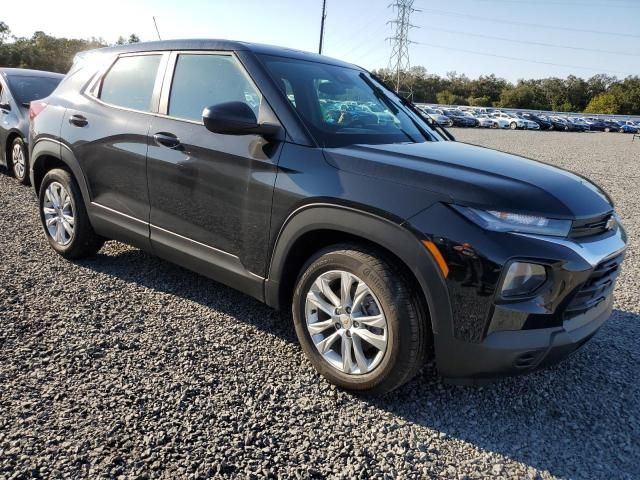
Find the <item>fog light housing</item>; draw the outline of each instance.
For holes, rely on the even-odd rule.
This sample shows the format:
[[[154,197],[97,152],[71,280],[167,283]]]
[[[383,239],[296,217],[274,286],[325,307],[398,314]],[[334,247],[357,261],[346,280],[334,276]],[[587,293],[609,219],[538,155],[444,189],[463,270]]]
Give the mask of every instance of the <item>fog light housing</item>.
[[[512,262],[509,266],[502,282],[501,291],[501,296],[507,298],[528,295],[532,294],[546,282],[547,278],[546,268],[542,265],[524,262]]]

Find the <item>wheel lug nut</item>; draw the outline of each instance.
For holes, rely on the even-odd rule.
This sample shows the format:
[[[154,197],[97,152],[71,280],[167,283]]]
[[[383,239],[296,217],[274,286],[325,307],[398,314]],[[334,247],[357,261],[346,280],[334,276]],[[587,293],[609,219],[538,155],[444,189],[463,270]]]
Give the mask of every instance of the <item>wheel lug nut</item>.
[[[341,328],[341,323],[337,322],[336,321],[335,326],[336,330],[340,330]]]
[[[355,328],[359,328],[360,326],[359,322],[354,322],[353,325]]]
[[[351,309],[350,307],[346,307],[345,311],[346,311],[347,314],[350,314],[351,313]]]

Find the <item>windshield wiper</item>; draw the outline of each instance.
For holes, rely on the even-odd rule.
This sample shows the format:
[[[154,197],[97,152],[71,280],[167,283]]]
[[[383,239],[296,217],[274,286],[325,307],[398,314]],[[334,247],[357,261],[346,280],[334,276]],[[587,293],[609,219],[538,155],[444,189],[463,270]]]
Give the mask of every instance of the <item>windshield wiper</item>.
[[[455,137],[447,130],[436,121],[431,118],[432,122],[427,121],[424,113],[423,113],[411,102],[397,93],[381,79],[376,74],[370,74],[374,80],[384,86],[386,90],[393,94],[401,103],[415,114],[424,119],[434,130],[439,131],[448,141],[455,141]],[[425,134],[424,130],[414,120],[414,124]],[[366,76],[362,75],[366,82],[367,81]],[[380,89],[374,85],[373,88],[377,88]]]

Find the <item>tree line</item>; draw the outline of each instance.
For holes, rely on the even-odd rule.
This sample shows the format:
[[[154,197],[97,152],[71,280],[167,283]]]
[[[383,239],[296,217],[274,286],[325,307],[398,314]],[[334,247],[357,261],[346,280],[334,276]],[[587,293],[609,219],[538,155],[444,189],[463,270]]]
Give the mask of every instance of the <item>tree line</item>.
[[[444,77],[428,72],[425,67],[417,66],[400,74],[400,91],[404,94],[410,94],[414,102],[480,106],[504,107],[558,111],[584,111],[590,113],[640,115],[640,76],[629,76],[623,79],[603,74],[595,75],[586,80],[572,75],[565,78],[553,78],[518,80],[515,84],[491,74],[474,79],[452,71]],[[68,71],[76,54],[80,51],[108,46],[107,42],[102,38],[78,39],[52,37],[41,31],[35,32],[30,38],[13,36],[8,25],[0,20],[0,66],[37,69],[64,73]],[[374,72],[391,85],[395,85],[395,74],[385,68]],[[136,43],[140,40],[134,33],[127,38],[121,36],[114,44]]]
[[[64,73],[70,69],[73,59],[78,52],[91,49],[110,46],[103,38],[79,39],[53,37],[41,31],[35,32],[30,38],[14,36],[8,25],[0,20],[0,66],[7,67],[26,68]],[[115,44],[135,43],[140,41],[137,35],[132,34],[127,38],[120,36]]]
[[[623,79],[603,74],[597,74],[586,80],[572,75],[565,78],[551,78],[518,80],[515,84],[492,74],[473,79],[456,72],[450,72],[444,77],[430,73],[423,66],[416,66],[405,72],[401,72],[399,91],[405,95],[411,95],[413,101],[419,103],[436,103],[450,105],[461,105],[516,108],[568,112],[581,112],[607,114],[640,115],[640,76],[629,76]],[[385,68],[374,72],[390,85],[396,86],[396,74]]]

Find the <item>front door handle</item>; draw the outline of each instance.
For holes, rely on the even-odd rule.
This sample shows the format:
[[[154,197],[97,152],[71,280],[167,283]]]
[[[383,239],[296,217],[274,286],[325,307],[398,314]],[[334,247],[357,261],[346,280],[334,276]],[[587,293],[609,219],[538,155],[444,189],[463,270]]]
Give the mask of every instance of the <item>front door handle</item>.
[[[69,123],[75,126],[79,127],[83,127],[87,125],[88,125],[88,120],[84,116],[77,114],[73,114],[75,115],[71,115],[69,119]]]
[[[153,137],[156,143],[162,146],[169,148],[175,149],[180,147],[181,143],[178,137],[173,134],[165,132],[159,132],[155,134],[154,133]]]

